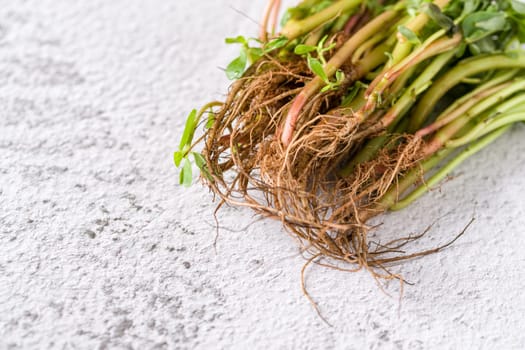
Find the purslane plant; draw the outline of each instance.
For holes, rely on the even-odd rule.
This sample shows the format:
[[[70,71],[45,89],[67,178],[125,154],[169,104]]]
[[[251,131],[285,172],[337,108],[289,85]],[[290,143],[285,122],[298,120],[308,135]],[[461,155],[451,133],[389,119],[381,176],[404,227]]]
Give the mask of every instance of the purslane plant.
[[[181,183],[191,185],[191,158],[200,169],[203,180],[224,203],[250,207],[264,215],[281,220],[286,228],[298,237],[306,249],[315,256],[321,255],[355,264],[359,267],[383,267],[388,263],[436,251],[405,254],[400,249],[413,238],[400,238],[373,248],[369,245],[367,220],[381,213],[406,207],[440,181],[458,165],[505,133],[513,124],[525,120],[525,27],[525,2],[520,0],[493,1],[485,0],[408,0],[402,1],[306,0],[285,12],[280,33],[276,35],[275,20],[280,1],[271,0],[263,16],[265,25],[274,17],[272,29],[263,28],[259,39],[233,38],[226,41],[241,45],[240,55],[227,66],[226,73],[234,81],[225,102],[214,102],[190,113],[174,163],[181,168]],[[193,142],[196,128],[204,122],[205,126],[202,137]],[[196,145],[203,149],[195,152]]]

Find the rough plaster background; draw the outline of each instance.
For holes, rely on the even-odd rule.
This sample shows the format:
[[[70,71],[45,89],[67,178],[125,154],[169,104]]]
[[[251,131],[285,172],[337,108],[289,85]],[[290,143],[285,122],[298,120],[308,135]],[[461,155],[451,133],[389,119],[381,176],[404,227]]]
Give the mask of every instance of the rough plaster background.
[[[264,1],[105,0],[2,0],[0,10],[0,349],[394,349],[522,349],[525,345],[525,280],[524,195],[525,128],[519,127],[456,171],[456,176],[408,210],[382,217],[381,235],[418,232],[437,221],[427,239],[416,243],[413,249],[435,246],[452,238],[473,216],[477,219],[466,236],[446,251],[396,267],[414,285],[405,287],[400,312],[397,283],[385,285],[392,297],[385,296],[367,272],[350,274],[314,267],[306,274],[309,290],[334,328],[323,323],[300,291],[299,276],[303,261],[293,240],[273,221],[255,221],[251,211],[228,208],[219,213],[223,229],[215,252],[211,196],[199,185],[188,190],[177,187],[172,157],[187,112],[208,100],[222,97],[228,83],[218,66],[225,66],[236,50],[223,45],[223,38],[241,32],[256,33],[256,25],[247,17],[258,18]]]

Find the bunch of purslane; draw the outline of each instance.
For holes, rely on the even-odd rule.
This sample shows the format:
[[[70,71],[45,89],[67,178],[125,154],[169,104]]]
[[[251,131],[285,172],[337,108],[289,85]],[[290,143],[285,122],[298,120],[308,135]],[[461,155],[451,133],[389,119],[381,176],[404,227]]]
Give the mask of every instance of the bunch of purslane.
[[[263,26],[259,39],[227,38],[226,43],[240,45],[240,55],[227,66],[226,73],[233,82],[225,101],[210,103],[190,114],[174,161],[181,168],[180,179],[186,185],[192,183],[192,162],[200,169],[202,178],[223,204],[247,206],[266,216],[280,220],[315,257],[321,255],[367,267],[383,267],[387,263],[429,253],[402,254],[400,248],[414,238],[401,238],[373,247],[369,244],[367,220],[386,211],[404,208],[441,180],[457,165],[505,133],[515,123],[525,120],[525,51],[521,48],[525,38],[525,2],[520,0],[495,1],[485,0],[386,1],[334,0],[306,0],[285,12],[280,33],[275,32],[279,1],[271,0],[263,17]],[[199,125],[205,130],[201,137],[193,137]]]

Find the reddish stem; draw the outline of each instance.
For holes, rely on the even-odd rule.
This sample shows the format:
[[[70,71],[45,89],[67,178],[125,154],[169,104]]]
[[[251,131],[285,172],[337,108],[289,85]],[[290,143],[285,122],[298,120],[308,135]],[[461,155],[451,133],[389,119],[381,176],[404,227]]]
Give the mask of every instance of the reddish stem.
[[[272,11],[273,10],[275,5],[276,5],[276,0],[269,0],[268,4],[264,12],[263,20],[262,20],[260,28],[259,38],[262,42],[266,42],[268,38],[267,35],[268,30],[268,25]]]
[[[370,21],[372,13],[371,15],[370,11],[366,10],[367,11],[364,11],[360,17],[358,22],[355,28],[355,31],[357,31],[360,29]]]
[[[275,3],[274,8],[271,25],[272,30],[271,34],[274,35],[276,31],[278,21],[279,13],[281,6],[281,0],[276,0]]]
[[[454,119],[468,111],[468,110],[482,99],[491,95],[497,92],[510,85],[512,83],[508,83],[502,84],[480,92],[476,94],[470,99],[453,111],[448,115],[443,118],[438,120],[422,129],[418,130],[415,135],[419,137],[423,137],[433,133],[442,127],[453,121]]]
[[[348,60],[355,51],[357,47],[367,40],[382,27],[392,21],[397,13],[395,10],[388,10],[372,20],[355,34],[348,39],[345,43],[327,63],[324,67],[325,72],[328,77],[333,76],[338,69]],[[304,106],[307,100],[315,94],[324,84],[323,80],[317,76],[305,85],[304,89],[297,96],[288,112],[281,136],[281,142],[286,146],[291,142],[297,121]]]
[[[367,98],[367,103],[360,112],[364,115],[369,111],[375,109],[376,99],[374,98],[368,98],[373,94],[377,96],[382,94],[398,77],[408,69],[431,57],[447,51],[454,47],[461,41],[462,36],[459,32],[451,38],[443,38],[433,43],[413,57],[412,58],[392,67],[392,68],[379,75],[370,85],[365,94]]]
[[[352,15],[345,25],[344,30],[344,34],[348,35],[348,36],[352,34],[359,21],[361,16],[362,16],[362,13],[360,13]]]
[[[288,144],[292,138],[296,125],[299,115],[307,100],[307,95],[304,89],[296,97],[291,106],[287,115],[286,123],[285,124],[281,136],[281,140],[283,144],[288,145]]]

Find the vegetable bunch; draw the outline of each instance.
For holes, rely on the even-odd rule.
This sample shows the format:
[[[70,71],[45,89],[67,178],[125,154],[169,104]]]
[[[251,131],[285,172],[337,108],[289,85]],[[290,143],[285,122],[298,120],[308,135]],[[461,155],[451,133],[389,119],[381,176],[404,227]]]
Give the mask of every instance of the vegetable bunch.
[[[525,26],[525,2],[521,0],[406,0],[402,1],[306,0],[284,12],[280,34],[275,34],[279,0],[271,0],[263,17],[263,27],[259,39],[229,38],[226,43],[240,45],[240,55],[227,66],[226,74],[234,81],[224,102],[215,101],[190,114],[175,160],[176,166],[182,166],[181,183],[191,184],[192,158],[201,171],[202,178],[223,203],[250,207],[264,215],[281,220],[287,229],[298,237],[307,251],[366,267],[383,267],[390,262],[425,254],[429,251],[406,255],[399,249],[413,238],[401,238],[373,249],[369,245],[367,220],[385,211],[403,209],[440,181],[463,161],[503,135],[514,123],[525,121]],[[202,121],[204,134],[194,141],[195,130]],[[196,145],[202,146],[202,152],[194,152]]]

